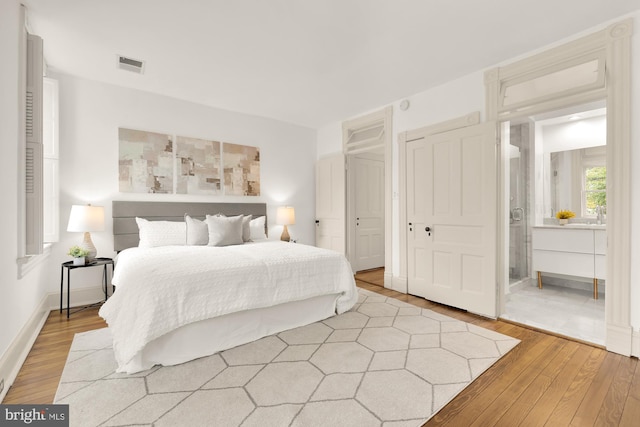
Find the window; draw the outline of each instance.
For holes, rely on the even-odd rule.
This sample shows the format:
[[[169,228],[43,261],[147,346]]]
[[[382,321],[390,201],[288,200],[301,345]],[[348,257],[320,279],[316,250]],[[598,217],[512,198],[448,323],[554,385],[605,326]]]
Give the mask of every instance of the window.
[[[606,166],[588,166],[583,169],[583,192],[582,203],[583,215],[591,217],[597,216],[598,207],[606,210]]]

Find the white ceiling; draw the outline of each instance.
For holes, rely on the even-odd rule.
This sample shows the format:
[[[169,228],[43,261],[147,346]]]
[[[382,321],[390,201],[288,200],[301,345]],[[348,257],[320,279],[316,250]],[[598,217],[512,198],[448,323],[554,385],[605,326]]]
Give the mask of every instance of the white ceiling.
[[[45,58],[50,70],[170,96],[224,109],[272,118],[314,128],[362,113],[535,49],[640,8],[640,0],[131,0],[25,0],[30,29],[45,39]],[[144,75],[133,74],[116,68],[117,54],[146,61]]]

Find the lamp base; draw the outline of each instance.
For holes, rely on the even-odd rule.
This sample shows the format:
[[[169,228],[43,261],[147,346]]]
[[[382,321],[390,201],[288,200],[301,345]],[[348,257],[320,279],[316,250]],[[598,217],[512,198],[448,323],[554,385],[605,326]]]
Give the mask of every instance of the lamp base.
[[[90,253],[85,257],[87,262],[91,262],[95,259],[97,254],[97,250],[91,239],[91,236],[89,232],[85,232],[84,235],[84,239],[80,246],[81,248],[86,250]]]
[[[289,242],[290,240],[290,234],[289,236],[287,225],[284,225],[283,232],[282,232],[280,240],[283,241]]]

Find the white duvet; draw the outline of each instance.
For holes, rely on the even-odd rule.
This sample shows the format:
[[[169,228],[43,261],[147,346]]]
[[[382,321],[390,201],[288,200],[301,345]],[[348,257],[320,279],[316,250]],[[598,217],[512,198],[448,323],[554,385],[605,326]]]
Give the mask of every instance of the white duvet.
[[[116,291],[101,308],[99,314],[107,321],[113,337],[115,356],[119,367],[125,366],[151,341],[186,324],[234,312],[271,306],[328,294],[341,294],[337,300],[336,310],[338,314],[346,311],[354,305],[358,297],[351,268],[344,256],[332,251],[304,245],[280,242],[266,242],[225,247],[173,246],[150,248],[130,248],[119,254],[112,282],[116,287]]]

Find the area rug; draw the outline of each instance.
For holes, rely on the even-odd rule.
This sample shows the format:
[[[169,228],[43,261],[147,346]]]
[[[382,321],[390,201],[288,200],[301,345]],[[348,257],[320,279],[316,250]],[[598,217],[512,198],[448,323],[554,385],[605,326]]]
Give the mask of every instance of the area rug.
[[[111,337],[108,328],[77,334],[74,338],[54,402],[70,404],[70,426],[225,426],[420,426],[520,341],[513,338],[390,298],[360,289],[359,301],[349,312],[309,325],[277,334],[210,356],[176,366],[158,367],[132,375],[115,373],[116,363],[113,355]]]

